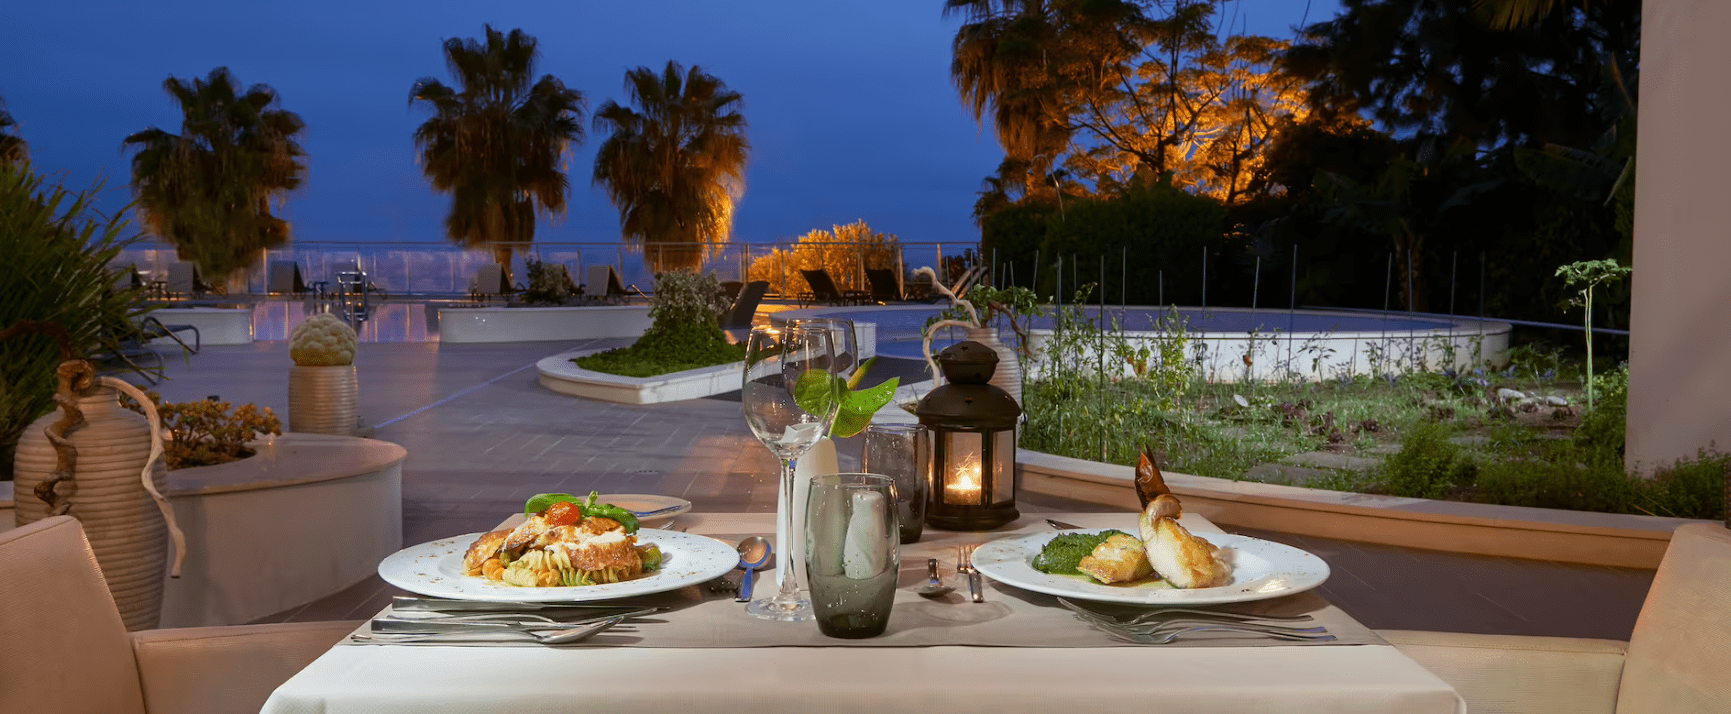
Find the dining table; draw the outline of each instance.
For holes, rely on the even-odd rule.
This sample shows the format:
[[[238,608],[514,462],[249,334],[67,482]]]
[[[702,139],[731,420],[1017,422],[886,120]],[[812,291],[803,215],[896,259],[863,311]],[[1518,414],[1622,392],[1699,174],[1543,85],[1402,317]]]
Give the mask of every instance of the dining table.
[[[1050,597],[985,579],[983,603],[973,603],[961,578],[960,591],[937,601],[915,595],[926,579],[926,554],[941,557],[949,573],[957,548],[1052,530],[1046,519],[1092,528],[1136,529],[1137,513],[1026,513],[1008,525],[986,532],[925,531],[918,544],[903,545],[897,594],[886,635],[861,641],[821,637],[814,623],[752,620],[730,593],[693,585],[685,596],[702,604],[637,625],[637,635],[598,636],[575,646],[339,643],[274,691],[261,714],[462,714],[603,711],[612,713],[697,711],[869,713],[916,711],[951,713],[1266,712],[1461,714],[1466,704],[1449,685],[1311,591],[1262,604],[1315,612],[1342,641],[1323,643],[1238,638],[1181,640],[1175,645],[1135,645],[1100,636]],[[692,513],[680,516],[675,526],[731,544],[748,535],[774,533],[774,513]],[[1199,514],[1185,513],[1180,523],[1201,536],[1222,530]],[[762,598],[774,592],[772,570],[756,592]]]

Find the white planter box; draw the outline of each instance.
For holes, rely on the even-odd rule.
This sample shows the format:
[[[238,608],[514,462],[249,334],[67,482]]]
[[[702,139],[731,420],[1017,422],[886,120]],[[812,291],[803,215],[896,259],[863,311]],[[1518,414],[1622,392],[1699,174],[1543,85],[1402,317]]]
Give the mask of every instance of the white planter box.
[[[440,341],[450,343],[478,343],[617,338],[635,338],[641,336],[651,324],[648,305],[633,305],[580,307],[507,307],[441,308],[438,316]]]
[[[171,329],[180,325],[190,325],[197,328],[199,341],[204,345],[226,345],[251,344],[254,340],[252,308],[189,307],[185,308],[164,308],[147,313]],[[191,344],[194,336],[188,332],[179,334],[181,339]],[[174,344],[166,338],[160,338],[152,344]]]
[[[646,404],[694,399],[741,389],[744,362],[738,362],[644,378],[618,376],[579,368],[571,359],[598,353],[605,350],[587,349],[567,352],[538,360],[539,383],[544,387],[559,393],[618,403]]]

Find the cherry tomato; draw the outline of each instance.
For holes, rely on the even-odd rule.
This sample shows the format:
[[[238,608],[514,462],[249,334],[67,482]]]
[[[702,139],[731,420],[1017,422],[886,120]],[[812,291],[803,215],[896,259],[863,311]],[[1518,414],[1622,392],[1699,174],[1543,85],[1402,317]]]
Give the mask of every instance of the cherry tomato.
[[[563,501],[552,504],[543,514],[543,518],[547,525],[551,527],[576,524],[581,521],[583,517],[581,509],[577,504]]]

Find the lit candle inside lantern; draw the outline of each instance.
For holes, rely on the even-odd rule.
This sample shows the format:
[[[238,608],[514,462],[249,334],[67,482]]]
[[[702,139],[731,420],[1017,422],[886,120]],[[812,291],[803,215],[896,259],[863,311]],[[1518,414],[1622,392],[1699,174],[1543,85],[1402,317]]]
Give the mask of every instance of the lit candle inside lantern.
[[[981,478],[981,465],[977,455],[970,455],[968,459],[957,466],[945,485],[946,502],[965,505],[980,505],[982,493]]]

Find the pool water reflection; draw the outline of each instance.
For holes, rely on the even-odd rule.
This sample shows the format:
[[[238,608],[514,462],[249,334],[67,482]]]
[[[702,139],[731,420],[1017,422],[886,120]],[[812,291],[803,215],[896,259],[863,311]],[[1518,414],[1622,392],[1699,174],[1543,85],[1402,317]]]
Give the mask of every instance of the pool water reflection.
[[[369,304],[367,318],[361,321],[356,331],[360,342],[438,342],[439,338],[437,311],[445,303],[429,302],[397,303],[392,301]],[[314,314],[337,311],[329,301],[306,300],[274,301],[259,302],[252,306],[255,341],[287,340],[295,327]]]

